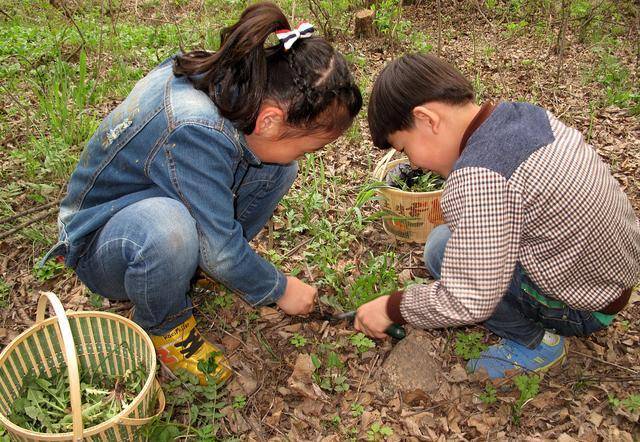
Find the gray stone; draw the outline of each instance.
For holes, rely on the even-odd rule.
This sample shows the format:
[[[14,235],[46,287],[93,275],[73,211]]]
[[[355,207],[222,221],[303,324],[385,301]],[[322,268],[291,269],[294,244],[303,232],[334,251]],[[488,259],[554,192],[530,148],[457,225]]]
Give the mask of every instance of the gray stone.
[[[413,329],[407,337],[397,343],[382,366],[382,385],[385,390],[408,392],[420,390],[426,393],[435,392],[445,380],[442,374],[441,362],[434,357],[438,352],[429,335],[421,330]]]

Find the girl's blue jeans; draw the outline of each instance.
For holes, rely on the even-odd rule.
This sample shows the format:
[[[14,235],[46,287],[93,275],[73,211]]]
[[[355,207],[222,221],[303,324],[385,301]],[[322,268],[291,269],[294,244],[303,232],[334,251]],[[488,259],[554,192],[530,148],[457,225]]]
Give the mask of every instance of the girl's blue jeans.
[[[511,282],[506,292],[490,318],[482,324],[497,335],[517,342],[530,348],[539,346],[546,328],[564,336],[585,336],[606,327],[589,312],[576,310],[566,306],[559,308],[554,308],[544,305],[525,291],[526,285],[541,294],[540,291],[524,272],[522,268],[518,263]],[[424,259],[427,269],[435,279],[440,279],[441,270],[445,247],[451,235],[450,228],[446,224],[436,227],[430,234],[425,245]]]
[[[108,222],[89,239],[75,269],[80,280],[93,292],[110,299],[119,300],[130,300],[135,306],[134,321],[150,333],[158,335],[165,333],[192,316],[192,305],[188,292],[199,262],[199,241],[196,223],[184,204],[172,198],[157,197],[146,199],[126,207],[113,215]],[[241,223],[247,241],[251,240],[261,230],[272,215],[279,201],[293,183],[297,170],[297,163],[285,166],[263,164],[260,168],[250,167],[242,185],[238,188],[235,208],[236,220]],[[255,181],[270,181],[271,191],[256,199]]]

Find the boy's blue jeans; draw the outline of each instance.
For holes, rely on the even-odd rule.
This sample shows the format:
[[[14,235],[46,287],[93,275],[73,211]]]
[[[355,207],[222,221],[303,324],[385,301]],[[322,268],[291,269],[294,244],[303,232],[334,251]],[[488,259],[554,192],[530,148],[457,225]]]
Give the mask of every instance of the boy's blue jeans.
[[[134,321],[150,333],[157,335],[164,334],[190,317],[192,305],[187,293],[199,262],[199,240],[195,221],[183,203],[171,198],[158,197],[143,200],[118,211],[89,241],[79,260],[75,270],[80,280],[93,292],[110,299],[131,301],[135,306]],[[297,170],[297,163],[285,166],[263,164],[260,168],[250,167],[242,185],[238,188],[236,202],[236,220],[241,223],[247,240],[256,236],[270,218],[279,201],[293,183]],[[265,175],[271,179],[272,191],[260,198],[255,198],[255,180],[265,181]]]
[[[566,306],[562,308],[552,308],[543,304],[527,293],[523,287],[527,285],[540,293],[540,291],[524,272],[520,265],[518,264],[506,293],[490,318],[482,324],[497,335],[517,342],[530,348],[534,348],[539,345],[546,329],[552,330],[563,336],[585,336],[606,327],[587,311],[578,311]],[[435,279],[440,279],[441,270],[445,247],[451,235],[449,228],[446,224],[436,227],[430,234],[425,245],[424,259],[427,269]]]

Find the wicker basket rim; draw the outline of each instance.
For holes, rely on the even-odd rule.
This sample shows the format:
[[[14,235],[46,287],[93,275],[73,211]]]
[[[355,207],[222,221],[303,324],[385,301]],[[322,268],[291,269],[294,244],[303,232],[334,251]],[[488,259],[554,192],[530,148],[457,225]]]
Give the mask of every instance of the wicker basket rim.
[[[378,190],[390,193],[398,196],[402,195],[406,196],[410,195],[415,197],[416,196],[429,196],[433,197],[441,195],[444,189],[426,192],[412,192],[404,191],[395,187],[385,184],[384,186],[380,186]],[[386,164],[382,170],[381,168],[381,174],[386,176],[386,173],[393,167],[399,164],[409,163],[409,160],[404,158],[393,160]],[[384,176],[374,176],[375,179],[382,181],[384,178]]]

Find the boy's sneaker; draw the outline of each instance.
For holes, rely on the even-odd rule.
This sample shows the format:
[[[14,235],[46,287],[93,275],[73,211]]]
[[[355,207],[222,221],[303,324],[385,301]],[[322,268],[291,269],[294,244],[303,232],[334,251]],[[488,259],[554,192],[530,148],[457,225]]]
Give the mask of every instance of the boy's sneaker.
[[[468,360],[467,368],[468,372],[476,372],[484,369],[491,379],[503,378],[508,375],[507,371],[522,370],[526,372],[541,372],[564,360],[566,354],[564,337],[550,332],[546,332],[541,342],[536,348],[530,349],[514,341],[507,339],[502,339],[500,343],[492,346],[480,354],[480,358]]]
[[[199,380],[202,385],[207,384],[207,378],[199,367],[207,367],[210,371],[210,377],[220,384],[225,382],[232,374],[229,363],[218,347],[206,340],[197,330],[195,318],[191,317],[164,335],[160,336],[151,336],[160,363],[173,373],[181,369],[198,376]]]

